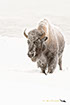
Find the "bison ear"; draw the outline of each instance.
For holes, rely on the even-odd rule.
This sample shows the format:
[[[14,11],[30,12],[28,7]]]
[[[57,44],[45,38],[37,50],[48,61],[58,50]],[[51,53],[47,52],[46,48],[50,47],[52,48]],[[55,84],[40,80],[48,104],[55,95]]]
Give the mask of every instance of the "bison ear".
[[[42,40],[41,38],[42,42],[43,42],[47,40],[48,38],[49,37],[44,37]]]

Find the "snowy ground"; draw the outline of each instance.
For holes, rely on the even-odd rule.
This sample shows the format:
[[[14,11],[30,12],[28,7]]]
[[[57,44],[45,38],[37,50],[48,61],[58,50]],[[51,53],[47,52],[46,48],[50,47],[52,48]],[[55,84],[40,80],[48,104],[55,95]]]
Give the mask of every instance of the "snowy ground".
[[[66,103],[58,102],[46,102],[46,100],[56,100],[63,99],[67,101],[66,105],[69,105],[70,101],[70,81],[69,83],[70,77],[70,64],[69,60],[70,56],[70,45],[68,44],[66,44],[66,45],[63,58],[63,71],[59,71],[59,70],[58,66],[53,74],[48,74],[47,76],[41,73],[40,68],[39,70],[36,66],[36,63],[34,63],[28,58],[27,53],[27,42],[25,38],[24,37],[20,38],[16,37],[11,37],[3,36],[5,37],[0,37],[0,105],[33,105],[39,104],[37,105],[47,105],[45,104],[54,105],[58,104],[62,105]]]

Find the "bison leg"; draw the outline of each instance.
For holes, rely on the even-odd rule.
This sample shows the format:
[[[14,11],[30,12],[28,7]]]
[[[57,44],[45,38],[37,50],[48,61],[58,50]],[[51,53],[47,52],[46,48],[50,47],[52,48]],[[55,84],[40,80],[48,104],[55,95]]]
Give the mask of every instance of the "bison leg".
[[[62,70],[62,55],[59,59],[58,63],[59,65],[60,70]]]
[[[46,74],[45,71],[45,69],[41,68],[42,73]]]
[[[42,67],[44,68],[41,68],[43,74],[44,73],[46,75],[47,75],[45,71],[46,69],[46,67]]]
[[[57,62],[57,56],[55,57],[54,58],[49,60],[48,65],[48,73],[53,73],[54,69],[56,68]]]
[[[45,72],[47,65],[47,63],[45,63],[41,60],[40,59],[37,63],[38,67],[40,67],[42,72],[42,73],[47,74]]]

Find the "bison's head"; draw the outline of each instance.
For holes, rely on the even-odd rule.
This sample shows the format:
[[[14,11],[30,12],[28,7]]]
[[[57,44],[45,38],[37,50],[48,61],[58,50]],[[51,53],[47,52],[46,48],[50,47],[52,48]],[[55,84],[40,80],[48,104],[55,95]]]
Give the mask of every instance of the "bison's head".
[[[35,29],[31,31],[28,33],[28,36],[24,30],[24,34],[25,36],[28,40],[27,39],[28,45],[28,55],[31,59],[32,61],[36,61],[37,59],[37,57],[38,59],[43,50],[43,42],[47,40],[47,37],[45,37],[45,32],[43,31],[37,30],[39,29]]]

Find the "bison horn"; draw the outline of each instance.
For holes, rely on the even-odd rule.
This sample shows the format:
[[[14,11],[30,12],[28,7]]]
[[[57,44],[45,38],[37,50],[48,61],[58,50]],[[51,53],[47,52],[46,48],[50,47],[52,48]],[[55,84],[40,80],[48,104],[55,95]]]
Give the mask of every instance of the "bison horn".
[[[26,28],[24,31],[24,35],[27,39],[28,37],[28,35],[26,33]]]

